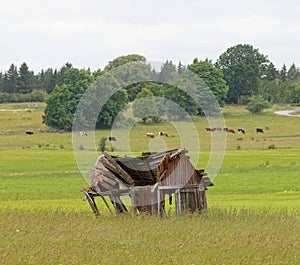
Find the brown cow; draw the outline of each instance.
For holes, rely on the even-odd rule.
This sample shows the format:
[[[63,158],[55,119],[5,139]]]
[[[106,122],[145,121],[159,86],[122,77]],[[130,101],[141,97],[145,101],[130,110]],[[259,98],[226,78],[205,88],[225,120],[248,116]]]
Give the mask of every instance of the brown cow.
[[[147,138],[154,138],[155,137],[154,133],[148,133],[146,134]]]
[[[235,133],[234,129],[230,128],[228,128],[227,131],[229,133],[233,133],[234,134]]]
[[[213,128],[207,127],[204,129],[208,132],[213,132],[217,129],[215,128]]]

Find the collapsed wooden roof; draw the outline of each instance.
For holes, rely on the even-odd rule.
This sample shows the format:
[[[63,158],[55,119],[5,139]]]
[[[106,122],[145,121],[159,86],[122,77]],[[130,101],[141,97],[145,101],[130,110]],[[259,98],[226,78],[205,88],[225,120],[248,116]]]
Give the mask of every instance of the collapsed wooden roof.
[[[203,182],[204,170],[196,170],[189,161],[189,157],[185,155],[188,151],[185,149],[175,149],[161,152],[144,152],[141,156],[133,157],[128,157],[112,156],[107,152],[103,152],[101,156],[97,159],[95,166],[91,171],[89,175],[91,182],[91,186],[99,186],[100,182],[102,189],[107,190],[119,185],[121,183],[130,186],[140,186],[153,185],[159,182],[166,186],[175,185],[182,185],[185,183],[198,184],[203,183],[205,187],[212,184],[208,178],[205,178],[205,182]]]

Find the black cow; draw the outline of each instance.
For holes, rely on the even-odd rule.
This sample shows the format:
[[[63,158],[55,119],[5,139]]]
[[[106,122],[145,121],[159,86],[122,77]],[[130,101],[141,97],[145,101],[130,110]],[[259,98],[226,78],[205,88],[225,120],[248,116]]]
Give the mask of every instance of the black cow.
[[[29,135],[33,135],[35,133],[32,131],[25,131],[25,134]]]
[[[263,129],[261,128],[256,128],[256,133],[264,133]]]
[[[116,137],[112,136],[110,136],[109,139],[109,141],[117,141]]]
[[[170,137],[169,136],[167,132],[158,132],[158,136]]]
[[[238,128],[238,133],[240,133],[245,134],[245,130],[242,128]]]

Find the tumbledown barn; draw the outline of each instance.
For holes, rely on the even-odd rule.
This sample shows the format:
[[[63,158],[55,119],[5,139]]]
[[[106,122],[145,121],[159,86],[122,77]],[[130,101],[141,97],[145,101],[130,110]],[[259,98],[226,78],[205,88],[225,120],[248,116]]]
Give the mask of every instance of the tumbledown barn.
[[[134,213],[141,212],[152,214],[166,214],[165,202],[167,198],[170,204],[174,203],[177,214],[187,211],[192,212],[201,211],[207,208],[206,193],[207,187],[213,185],[203,169],[199,170],[195,169],[191,163],[186,149],[176,149],[162,152],[146,152],[136,157],[127,157],[113,156],[106,152],[102,153],[89,173],[90,187],[82,189],[95,215],[99,217],[100,213],[99,208],[96,203],[95,197],[101,198],[106,206],[111,213],[124,213],[130,210]]]

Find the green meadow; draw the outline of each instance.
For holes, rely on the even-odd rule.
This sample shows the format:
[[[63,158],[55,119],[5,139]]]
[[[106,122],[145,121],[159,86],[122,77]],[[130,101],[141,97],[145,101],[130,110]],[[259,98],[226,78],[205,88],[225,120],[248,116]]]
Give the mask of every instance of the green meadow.
[[[193,215],[175,216],[173,206],[169,206],[169,215],[163,218],[152,216],[115,216],[102,209],[100,218],[96,219],[79,189],[88,185],[79,171],[74,156],[71,133],[50,131],[42,122],[43,104],[0,104],[0,115],[0,264],[172,264],[300,264],[300,213],[300,117],[279,116],[272,112],[282,107],[276,106],[261,114],[251,114],[242,107],[226,106],[223,110],[226,126],[236,129],[243,127],[247,134],[226,134],[226,147],[222,165],[212,187],[207,190],[208,211],[201,215]],[[132,153],[138,155],[143,151],[188,147],[191,158],[198,157],[196,168],[205,168],[209,162],[212,134],[205,131],[209,123],[205,118],[195,117],[192,122],[200,141],[200,151],[193,148],[194,138],[193,134],[185,133],[183,140],[180,131],[189,131],[191,125],[186,122],[151,124],[145,125],[137,124],[129,130],[129,142]],[[168,131],[170,138],[146,139],[146,132]],[[110,136],[110,130],[100,130],[95,133],[96,144],[103,137]],[[255,127],[264,128],[264,133],[256,134]],[[112,145],[107,141],[107,151],[112,152]],[[34,131],[34,135],[25,135],[26,130]],[[118,147],[114,151],[118,155]]]

